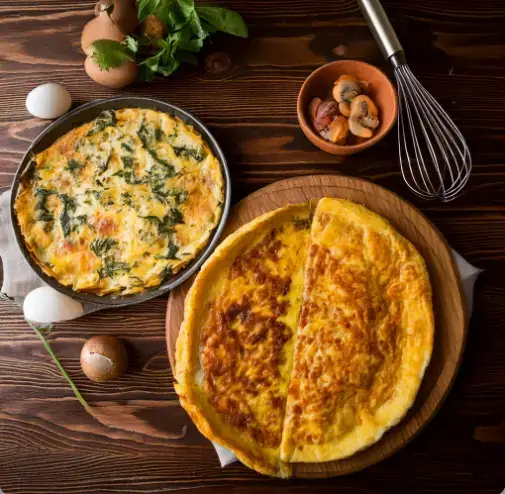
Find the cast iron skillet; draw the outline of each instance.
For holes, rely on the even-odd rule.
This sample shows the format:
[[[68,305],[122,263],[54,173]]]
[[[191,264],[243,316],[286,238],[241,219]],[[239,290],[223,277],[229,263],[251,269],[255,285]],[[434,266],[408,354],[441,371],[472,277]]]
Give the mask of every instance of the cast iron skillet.
[[[13,183],[10,210],[16,239],[21,251],[29,264],[43,281],[58,291],[81,301],[94,303],[106,306],[125,306],[151,299],[169,291],[182,283],[198,270],[214,249],[222,232],[228,215],[231,197],[231,188],[229,172],[224,154],[213,136],[200,120],[178,107],[165,102],[150,98],[136,97],[118,97],[89,103],[81,106],[62,117],[42,132],[34,141],[24,156],[18,169]],[[158,110],[179,118],[184,122],[193,126],[202,136],[220,162],[225,187],[221,218],[206,247],[186,268],[162,284],[152,289],[147,289],[141,293],[128,295],[116,295],[112,294],[101,296],[89,293],[75,291],[62,285],[55,279],[45,274],[33,259],[25,244],[16,216],[14,206],[19,190],[21,177],[32,165],[32,156],[46,149],[58,139],[72,129],[92,120],[98,116],[104,109],[145,108]]]

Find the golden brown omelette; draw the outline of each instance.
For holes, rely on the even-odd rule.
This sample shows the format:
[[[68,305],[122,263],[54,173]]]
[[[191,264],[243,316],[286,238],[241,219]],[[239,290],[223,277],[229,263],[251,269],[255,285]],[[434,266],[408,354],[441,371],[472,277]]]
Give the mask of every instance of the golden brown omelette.
[[[344,458],[372,444],[403,417],[413,402],[431,355],[434,329],[430,282],[424,261],[414,247],[380,216],[350,201],[324,198],[311,213],[309,204],[289,206],[265,215],[244,226],[228,238],[205,264],[186,299],[185,318],[177,344],[176,387],[183,405],[206,437],[234,451],[241,461],[260,472],[278,476],[289,476],[291,462],[317,462]]]
[[[348,201],[322,198],[318,204],[312,225],[311,244],[306,266],[304,296],[299,323],[281,447],[281,460],[291,462],[308,462],[327,461],[346,457],[377,441],[385,431],[401,419],[413,402],[432,351],[433,325],[430,282],[424,262],[412,244],[396,232],[383,218],[363,207]]]
[[[198,255],[207,242],[220,217],[224,198],[224,185],[220,164],[200,135],[190,125],[159,111],[137,108],[104,111],[97,119],[70,131],[45,150],[35,156],[33,165],[23,177],[15,208],[20,229],[30,253],[46,274],[77,291],[91,292],[100,295],[111,293],[133,294],[158,285],[179,271]]]
[[[185,318],[177,343],[176,389],[182,404],[204,435],[233,450],[241,461],[264,474],[289,476],[289,466],[279,462],[282,431],[295,337],[303,291],[303,270],[310,238],[310,209],[308,205],[293,205],[267,214],[246,225],[225,240],[214,253],[210,262],[206,262],[187,296],[185,310]]]

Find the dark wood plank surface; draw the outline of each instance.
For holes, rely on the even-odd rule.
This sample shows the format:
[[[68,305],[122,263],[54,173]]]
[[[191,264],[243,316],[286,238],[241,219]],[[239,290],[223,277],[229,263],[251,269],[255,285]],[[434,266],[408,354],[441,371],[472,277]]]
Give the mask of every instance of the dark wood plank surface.
[[[164,340],[165,297],[127,309],[108,310],[57,326],[50,338],[54,349],[89,402],[111,412],[130,416],[130,422],[118,430],[102,425],[84,412],[32,331],[25,325],[20,308],[10,302],[0,302],[0,487],[7,494],[149,492],[185,491],[211,493],[329,492],[358,493],[420,492],[499,493],[505,486],[505,200],[505,3],[500,0],[389,0],[383,1],[406,49],[412,69],[452,115],[468,140],[476,166],[465,195],[448,205],[419,203],[406,192],[396,162],[396,137],[393,132],[380,145],[363,154],[341,159],[319,151],[306,140],[296,122],[296,94],[305,77],[323,62],[338,58],[359,58],[387,68],[353,0],[226,0],[226,5],[243,13],[250,27],[250,40],[237,40],[217,35],[200,56],[200,67],[181,70],[171,78],[114,92],[97,86],[84,74],[79,43],[81,27],[92,17],[92,0],[0,0],[0,191],[9,187],[23,152],[47,123],[30,117],[25,108],[26,93],[40,83],[52,81],[66,85],[76,104],[117,94],[151,95],[185,107],[207,123],[222,145],[230,162],[235,200],[275,180],[296,175],[333,172],[368,178],[393,190],[417,204],[447,237],[450,244],[474,264],[486,270],[476,284],[475,303],[463,364],[453,390],[437,417],[406,449],[382,463],[347,477],[320,481],[281,481],[264,478],[238,464],[221,469],[210,445],[198,433],[176,401]],[[96,334],[115,334],[126,339],[132,358],[131,371],[120,380],[98,386],[85,379],[77,360],[84,339]],[[231,57],[231,67],[222,72],[203,62],[207,56],[223,51]]]

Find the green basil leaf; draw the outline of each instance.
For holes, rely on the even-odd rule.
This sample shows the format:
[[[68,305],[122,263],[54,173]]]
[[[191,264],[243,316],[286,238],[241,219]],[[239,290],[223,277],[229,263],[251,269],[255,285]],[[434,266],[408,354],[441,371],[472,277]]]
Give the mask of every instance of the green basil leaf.
[[[188,22],[191,29],[196,35],[199,38],[204,39],[206,38],[208,33],[204,30],[200,22],[200,20],[197,14],[193,11],[190,16]]]
[[[179,31],[174,33],[170,33],[167,37],[162,50],[158,53],[158,57],[160,61],[160,65],[170,65],[174,59],[173,54],[179,40],[180,36]]]
[[[148,82],[152,81],[155,75],[155,71],[154,71],[149,67],[146,65],[139,65],[139,78],[141,81]]]
[[[168,76],[175,72],[179,66],[179,61],[175,59],[173,59],[170,64],[170,65],[163,66],[159,66],[157,71],[163,75]]]
[[[181,50],[188,51],[195,53],[198,53],[201,49],[203,45],[203,40],[200,38],[193,38],[195,39],[185,41],[181,41],[178,46]]]
[[[180,62],[185,62],[195,66],[198,65],[198,59],[195,54],[188,51],[178,50],[175,55],[176,59]]]
[[[161,21],[170,26],[172,22],[171,18],[173,13],[174,8],[172,4],[173,0],[137,0],[137,15],[140,22],[143,22],[148,16],[152,15],[156,15]]]
[[[159,58],[158,56],[154,56],[145,60],[143,63],[145,65],[151,70],[154,72],[156,72],[158,68],[159,64]]]
[[[100,39],[91,43],[92,57],[99,66],[101,70],[107,71],[111,68],[119,67],[129,61],[133,61],[134,59],[133,53],[123,44],[113,40],[104,39]]]
[[[137,15],[140,22],[144,20],[150,15],[154,15],[155,12],[160,9],[160,8],[167,0],[137,0]]]
[[[246,24],[242,17],[236,12],[222,7],[198,6],[194,9],[199,16],[213,26],[226,33],[245,38],[248,38],[248,29]]]
[[[137,53],[139,46],[139,41],[132,36],[128,35],[125,38],[124,43],[127,48],[133,53]]]
[[[169,27],[169,32],[175,32],[183,28],[187,24],[187,20],[179,9],[172,9],[169,14],[166,23]]]
[[[199,52],[203,45],[203,39],[196,37],[191,29],[188,26],[179,32],[179,40],[177,46],[178,49],[193,52],[195,53]]]
[[[175,2],[179,8],[185,19],[189,18],[192,13],[193,13],[195,9],[194,0],[175,0]]]
[[[215,33],[219,31],[219,29],[214,26],[213,26],[203,19],[200,19],[200,22],[202,27],[206,32],[210,34]]]

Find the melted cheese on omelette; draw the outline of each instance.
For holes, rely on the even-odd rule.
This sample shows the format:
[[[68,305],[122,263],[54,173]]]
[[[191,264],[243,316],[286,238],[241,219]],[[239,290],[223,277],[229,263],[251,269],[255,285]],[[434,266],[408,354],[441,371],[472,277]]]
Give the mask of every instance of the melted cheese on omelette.
[[[176,362],[176,389],[184,407],[205,436],[234,451],[239,459],[259,472],[280,476],[290,475],[289,463],[323,461],[346,457],[378,440],[386,430],[401,419],[413,402],[431,354],[433,335],[433,321],[430,284],[424,262],[413,246],[396,232],[383,218],[352,202],[333,199],[321,199],[312,219],[307,205],[289,206],[265,215],[244,226],[228,238],[208,261],[186,298],[185,318],[177,344]]]
[[[304,299],[300,319],[283,433],[281,457],[284,461],[297,462],[327,461],[345,457],[377,441],[385,431],[401,419],[412,404],[431,355],[433,336],[433,322],[431,304],[431,289],[424,262],[413,246],[396,232],[385,220],[365,208],[348,201],[322,198],[316,210],[312,227],[312,241],[307,262]]]
[[[177,380],[176,388],[186,409],[202,432],[224,446],[231,448],[243,462],[264,473],[282,475],[287,475],[290,470],[279,462],[279,451],[295,336],[303,289],[303,267],[307,252],[310,233],[310,209],[306,206],[292,206],[274,212],[228,238],[203,268],[200,276],[208,280],[203,288],[197,280],[187,297],[186,306],[187,317],[178,341]],[[185,332],[191,326],[193,316],[199,319],[197,334]],[[191,355],[185,352],[193,345],[197,349],[191,361],[184,360]]]
[[[187,265],[206,244],[221,215],[221,206],[224,196],[220,164],[200,135],[180,120],[158,111],[136,108],[105,111],[95,120],[70,131],[47,149],[34,157],[35,163],[24,177],[15,205],[18,221],[28,249],[45,273],[77,291],[91,292],[101,295],[113,292],[124,294],[136,293],[160,284]]]

